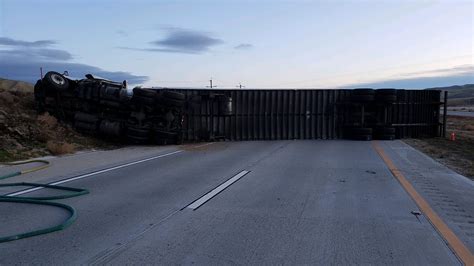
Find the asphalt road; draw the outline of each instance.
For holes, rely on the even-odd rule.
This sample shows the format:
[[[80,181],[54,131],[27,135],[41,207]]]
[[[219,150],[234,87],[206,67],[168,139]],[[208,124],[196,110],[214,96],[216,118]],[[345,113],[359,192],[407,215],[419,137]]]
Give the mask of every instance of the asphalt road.
[[[251,142],[221,142],[203,146],[174,146],[166,148],[148,149],[146,154],[140,149],[104,152],[53,159],[53,166],[44,172],[18,177],[23,181],[31,180],[49,182],[77,175],[81,178],[62,185],[86,188],[92,192],[88,195],[58,201],[73,206],[78,212],[78,219],[71,227],[59,232],[0,244],[0,264],[211,264],[368,264],[457,265],[461,262],[423,215],[412,215],[418,208],[389,170],[370,142],[340,141],[255,141]],[[472,250],[474,246],[474,186],[472,182],[442,166],[399,141],[380,143],[387,154],[466,245]],[[0,203],[0,236],[55,224],[68,215],[63,211],[49,207],[40,207],[23,204]],[[194,210],[189,205],[241,172],[239,179]],[[129,165],[97,174],[82,177],[84,173],[125,164]],[[41,190],[24,195],[43,195],[57,192]],[[424,179],[429,177],[429,184],[425,194]],[[463,211],[460,216],[452,215],[454,209]],[[439,198],[432,188],[445,195]],[[13,168],[0,168],[0,174]],[[448,205],[437,204],[449,199]],[[154,159],[132,163],[150,157]]]

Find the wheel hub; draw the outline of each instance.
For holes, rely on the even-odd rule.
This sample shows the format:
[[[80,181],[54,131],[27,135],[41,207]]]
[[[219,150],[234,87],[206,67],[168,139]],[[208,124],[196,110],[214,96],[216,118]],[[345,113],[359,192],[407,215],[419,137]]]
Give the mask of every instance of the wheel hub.
[[[64,85],[65,83],[65,79],[58,75],[55,74],[51,75],[51,77],[52,81],[59,85]]]

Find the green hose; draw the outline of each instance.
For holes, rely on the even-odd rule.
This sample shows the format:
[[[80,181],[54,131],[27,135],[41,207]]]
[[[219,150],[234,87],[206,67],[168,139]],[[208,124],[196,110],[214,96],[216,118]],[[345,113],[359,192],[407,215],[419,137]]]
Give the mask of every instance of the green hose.
[[[76,188],[61,186],[43,184],[33,183],[22,182],[20,183],[14,183],[0,184],[0,187],[20,186],[39,187],[48,188],[57,190],[72,191],[73,193],[66,194],[54,196],[34,197],[21,197],[13,196],[15,197],[9,196],[0,196],[0,198],[13,198],[33,200],[51,200],[64,199],[78,196],[88,194],[89,190]]]
[[[12,197],[6,197],[0,196],[0,202],[23,203],[29,204],[44,205],[53,206],[65,209],[71,214],[65,221],[58,225],[42,229],[27,232],[8,236],[0,237],[0,243],[5,242],[12,241],[24,238],[50,233],[56,231],[63,230],[69,226],[76,220],[77,216],[75,209],[70,206],[64,204],[53,202],[44,201],[36,200],[23,199]]]
[[[0,175],[0,180],[16,176],[21,175],[21,171],[16,171],[18,172],[14,172],[1,176]]]
[[[7,236],[0,236],[0,243],[21,239],[62,230],[68,227],[76,220],[77,216],[75,209],[70,206],[65,204],[46,201],[51,200],[70,198],[90,193],[85,189],[75,188],[55,185],[32,183],[22,182],[20,183],[12,183],[0,184],[0,187],[21,186],[40,187],[66,191],[70,191],[71,193],[53,196],[35,197],[24,197],[0,195],[0,202],[20,203],[42,205],[52,206],[65,209],[71,214],[65,221],[58,225],[46,228],[13,235]],[[43,160],[30,160],[26,161],[11,163],[7,163],[7,165],[19,165],[36,162],[44,163],[44,165],[21,171],[14,172],[1,176],[0,175],[0,180],[17,176],[22,174],[29,173],[43,169],[50,166],[49,161]]]
[[[10,166],[27,164],[31,163],[35,163],[35,162],[39,163],[43,163],[43,165],[35,167],[25,170],[14,172],[7,174],[3,176],[0,176],[0,180],[23,174],[30,173],[32,172],[41,170],[46,168],[49,167],[50,163],[49,161],[45,160],[33,159],[35,160],[29,160],[16,162],[6,163],[4,164]]]

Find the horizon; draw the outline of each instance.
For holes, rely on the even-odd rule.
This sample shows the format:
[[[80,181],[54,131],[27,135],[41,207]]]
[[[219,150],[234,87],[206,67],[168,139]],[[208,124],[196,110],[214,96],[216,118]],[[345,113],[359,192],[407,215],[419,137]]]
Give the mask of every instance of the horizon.
[[[69,72],[71,76],[78,77],[91,73],[116,81],[128,80],[131,85],[182,88],[205,88],[212,77],[217,88],[236,88],[240,83],[248,89],[255,88],[281,89],[308,88],[332,89],[361,87],[419,89],[474,84],[473,1],[439,1],[435,2],[417,1],[278,1],[274,3],[267,1],[173,1],[101,1],[97,3],[88,1],[51,1],[45,2],[0,0],[0,78],[33,82],[39,78],[39,68],[43,66],[43,71]]]

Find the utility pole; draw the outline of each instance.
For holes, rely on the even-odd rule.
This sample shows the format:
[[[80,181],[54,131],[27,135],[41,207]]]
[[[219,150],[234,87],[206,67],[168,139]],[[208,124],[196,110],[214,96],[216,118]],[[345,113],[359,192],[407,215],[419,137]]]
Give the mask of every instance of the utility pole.
[[[237,87],[241,89],[246,87],[244,86],[239,82],[239,85],[235,87]]]
[[[218,86],[214,86],[213,83],[212,76],[209,81],[210,83],[210,85],[205,87],[210,88],[211,88],[211,89],[215,87],[216,87]]]

